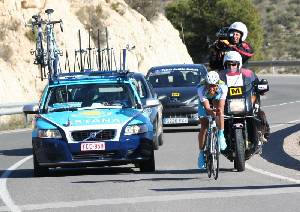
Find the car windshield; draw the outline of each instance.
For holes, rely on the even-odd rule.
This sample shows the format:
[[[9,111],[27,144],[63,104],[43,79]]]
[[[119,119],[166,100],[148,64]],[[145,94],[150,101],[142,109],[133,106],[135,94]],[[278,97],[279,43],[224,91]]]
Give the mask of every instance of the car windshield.
[[[151,70],[149,74],[148,75],[148,79],[154,88],[167,87],[190,87],[195,86],[199,83],[201,79],[204,74],[204,69],[203,71],[199,69],[195,68],[160,68],[162,69],[157,69]]]
[[[48,111],[57,111],[74,110],[83,109],[106,108],[124,108],[133,107],[134,101],[133,93],[128,84],[119,84],[86,84],[66,85],[53,87],[49,89],[46,99],[45,109]]]

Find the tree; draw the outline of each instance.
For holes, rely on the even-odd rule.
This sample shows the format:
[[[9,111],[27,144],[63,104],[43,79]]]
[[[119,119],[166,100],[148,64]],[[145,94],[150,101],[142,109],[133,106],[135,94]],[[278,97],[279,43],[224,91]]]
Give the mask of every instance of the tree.
[[[246,24],[249,32],[247,40],[255,50],[255,59],[261,59],[261,50],[263,43],[263,33],[261,19],[260,15],[253,4],[251,0],[242,0],[238,1],[234,0],[177,0],[166,7],[166,16],[179,31],[184,32],[180,34],[184,40],[188,50],[195,63],[202,62],[207,62],[208,54],[208,40],[212,41],[216,39],[215,34],[221,27],[227,26],[236,21],[240,21]]]

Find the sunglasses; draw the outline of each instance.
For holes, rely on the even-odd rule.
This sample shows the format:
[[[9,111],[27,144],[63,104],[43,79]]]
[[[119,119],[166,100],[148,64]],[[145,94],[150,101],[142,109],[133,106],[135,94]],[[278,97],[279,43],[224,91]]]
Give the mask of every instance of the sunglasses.
[[[227,62],[226,65],[229,66],[237,66],[239,64],[235,62]]]

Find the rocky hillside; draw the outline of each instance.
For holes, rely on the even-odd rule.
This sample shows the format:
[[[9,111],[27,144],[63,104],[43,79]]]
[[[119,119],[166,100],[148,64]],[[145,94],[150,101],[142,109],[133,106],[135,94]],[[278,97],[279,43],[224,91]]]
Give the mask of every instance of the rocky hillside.
[[[117,51],[127,46],[131,47],[136,46],[128,54],[127,64],[129,69],[134,71],[145,72],[152,66],[156,65],[172,63],[192,63],[191,57],[188,54],[186,48],[179,37],[179,33],[162,14],[158,14],[155,18],[150,21],[135,10],[131,9],[123,0],[90,0],[88,1],[79,0],[0,0],[0,103],[37,101],[46,82],[39,79],[40,74],[37,66],[33,64],[34,57],[29,53],[35,46],[30,28],[25,27],[25,23],[29,21],[32,15],[39,13],[45,18],[44,10],[50,8],[54,9],[53,19],[57,20],[62,18],[64,25],[64,33],[60,32],[58,26],[56,30],[58,43],[63,50],[68,50],[69,55],[74,55],[74,50],[79,48],[77,35],[79,28],[81,31],[83,46],[87,47],[88,39],[88,33],[87,29],[92,28],[92,37],[95,37],[95,32],[97,28],[105,29],[107,26],[109,37],[109,43]],[[101,30],[101,46],[105,45],[103,37],[105,30]],[[64,60],[62,64],[64,67]]]

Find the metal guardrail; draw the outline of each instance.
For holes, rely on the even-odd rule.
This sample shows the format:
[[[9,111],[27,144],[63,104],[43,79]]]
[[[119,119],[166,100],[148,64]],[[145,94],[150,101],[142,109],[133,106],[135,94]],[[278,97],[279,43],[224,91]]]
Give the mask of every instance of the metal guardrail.
[[[288,66],[300,66],[300,60],[289,61],[279,60],[274,61],[276,60],[272,61],[249,61],[247,62],[247,66],[252,67],[256,66],[265,67],[271,67],[278,66],[276,67],[283,66],[281,67]]]
[[[0,104],[0,116],[3,115],[7,115],[22,114],[23,112],[23,106],[27,104],[37,104],[37,102],[21,102],[19,103],[12,103],[4,104]]]

